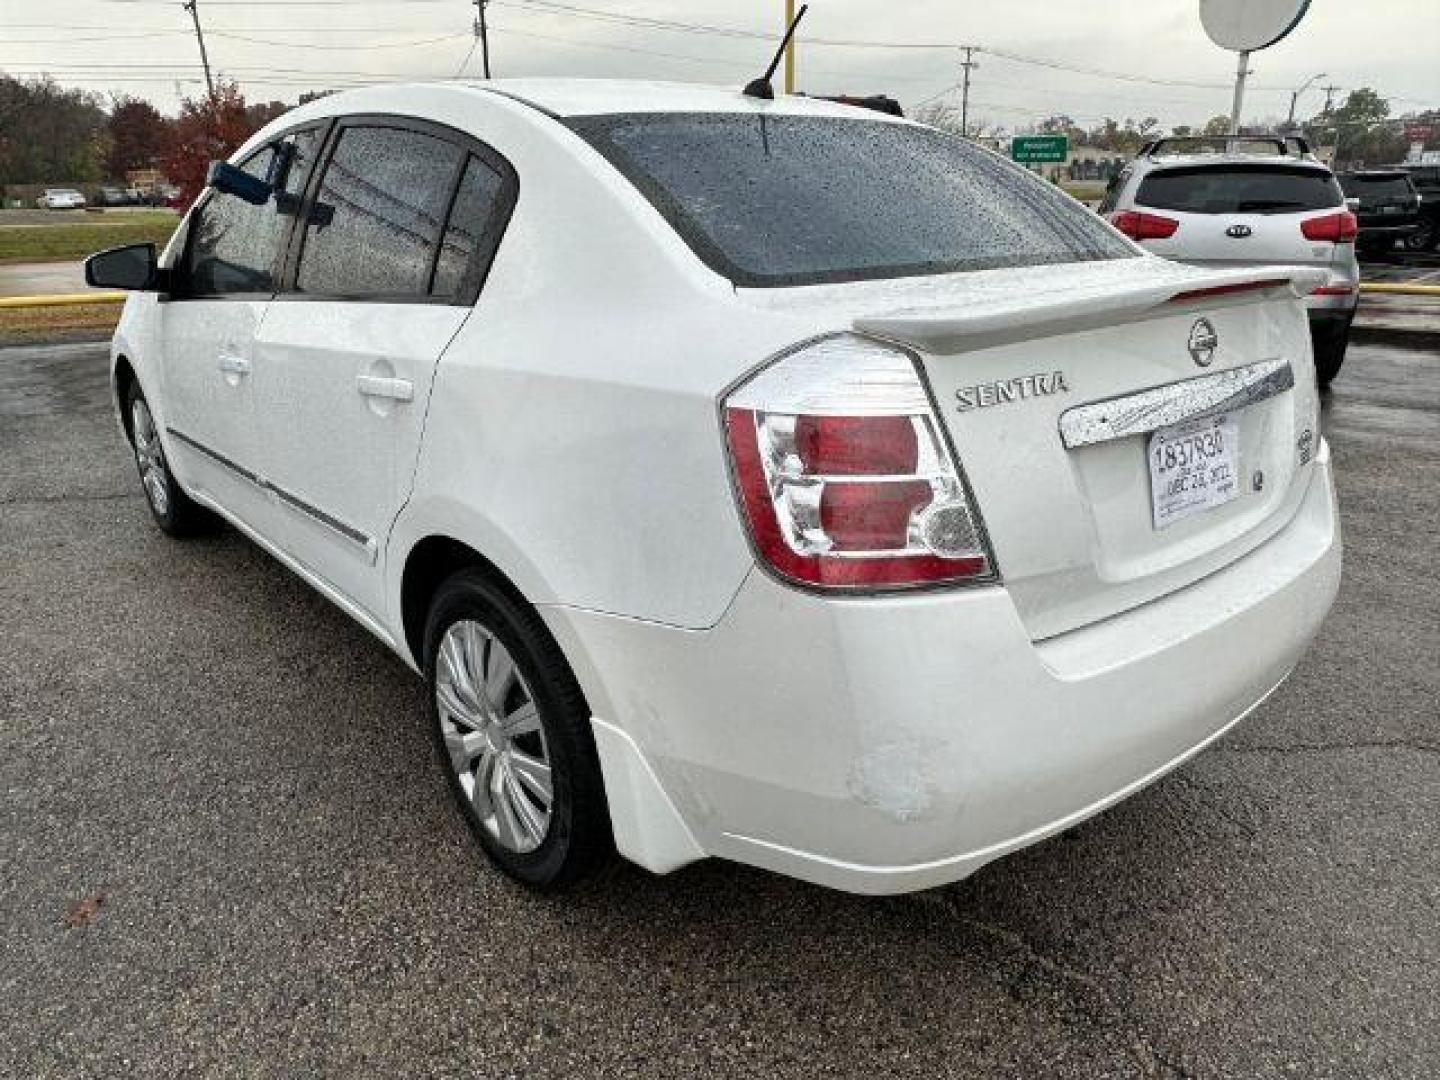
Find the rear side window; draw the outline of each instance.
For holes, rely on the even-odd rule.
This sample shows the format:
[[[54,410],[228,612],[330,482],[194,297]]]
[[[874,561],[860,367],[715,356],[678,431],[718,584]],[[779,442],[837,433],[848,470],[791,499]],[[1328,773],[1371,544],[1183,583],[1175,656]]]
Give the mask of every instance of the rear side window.
[[[465,292],[469,283],[466,278],[474,263],[476,253],[492,250],[505,221],[504,178],[494,169],[472,155],[468,160],[441,244],[435,272],[433,291],[436,296],[455,297]],[[476,267],[477,274],[483,274],[483,267]]]
[[[1135,196],[1135,204],[1149,208],[1207,214],[1244,213],[1294,213],[1338,207],[1344,203],[1341,189],[1332,175],[1315,169],[1271,164],[1180,167],[1152,172],[1143,179]]]
[[[568,123],[632,181],[706,263],[740,286],[784,286],[1131,257],[1135,251],[1099,220],[1055,190],[973,144],[926,127],[857,118],[778,115],[668,113],[573,118]]]
[[[343,128],[327,165],[305,235],[296,278],[298,292],[347,297],[422,297],[428,295],[446,213],[465,152],[453,143],[421,132],[399,128],[356,126]]]

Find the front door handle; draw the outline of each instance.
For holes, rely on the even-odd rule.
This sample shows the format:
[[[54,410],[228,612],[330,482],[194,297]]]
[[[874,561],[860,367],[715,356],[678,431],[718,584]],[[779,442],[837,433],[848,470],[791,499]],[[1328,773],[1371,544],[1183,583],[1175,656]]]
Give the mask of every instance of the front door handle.
[[[218,364],[220,372],[240,376],[247,375],[251,369],[251,364],[247,358],[230,354],[225,354],[220,356]]]
[[[405,402],[412,401],[414,394],[413,383],[409,380],[397,378],[366,375],[356,376],[356,386],[361,396],[384,398]]]

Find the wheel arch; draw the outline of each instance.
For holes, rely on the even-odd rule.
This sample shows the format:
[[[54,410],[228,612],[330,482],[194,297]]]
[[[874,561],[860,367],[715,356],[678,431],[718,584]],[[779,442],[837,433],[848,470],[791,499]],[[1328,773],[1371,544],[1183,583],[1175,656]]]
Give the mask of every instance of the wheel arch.
[[[422,537],[409,548],[400,577],[400,614],[404,643],[416,668],[423,669],[425,627],[431,601],[441,584],[460,569],[477,569],[514,600],[527,606],[534,606],[509,577],[492,561],[471,545],[442,533],[431,533]]]
[[[127,356],[122,352],[116,355],[112,370],[112,388],[115,405],[125,437],[133,443],[132,422],[126,404],[131,387],[138,384],[138,378]]]

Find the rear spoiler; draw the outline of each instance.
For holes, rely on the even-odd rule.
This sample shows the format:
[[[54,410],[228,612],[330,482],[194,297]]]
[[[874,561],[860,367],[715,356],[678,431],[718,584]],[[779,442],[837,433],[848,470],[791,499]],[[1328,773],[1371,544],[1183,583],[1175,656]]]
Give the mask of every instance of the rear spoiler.
[[[1327,281],[1326,271],[1299,267],[1274,266],[1234,268],[1199,273],[1187,279],[1156,282],[1124,282],[1102,290],[1095,288],[1047,293],[962,308],[943,306],[904,309],[856,318],[853,325],[857,331],[878,337],[901,341],[932,352],[947,353],[1089,329],[1142,317],[1171,305],[1197,306],[1230,300],[1244,301],[1275,296],[1281,291],[1290,298],[1303,298]]]

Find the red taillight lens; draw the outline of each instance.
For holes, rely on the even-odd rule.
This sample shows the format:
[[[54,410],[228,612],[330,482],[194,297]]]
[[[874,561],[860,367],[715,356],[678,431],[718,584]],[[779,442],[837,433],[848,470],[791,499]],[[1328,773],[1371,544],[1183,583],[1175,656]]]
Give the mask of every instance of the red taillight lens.
[[[744,518],[760,558],[776,572],[797,582],[828,588],[886,588],[990,577],[993,567],[957,466],[949,451],[914,363],[903,351],[851,335],[842,335],[810,345],[785,357],[732,393],[724,408],[725,430]]]
[[[1310,219],[1301,223],[1302,234],[1307,240],[1340,243],[1354,242],[1359,227],[1356,216],[1351,211],[1345,211],[1319,218]]]
[[[1169,238],[1178,230],[1179,221],[1161,216],[1132,211],[1119,211],[1110,216],[1112,225],[1127,236],[1138,241]]]
[[[820,501],[820,524],[832,544],[832,550],[845,552],[902,550],[907,546],[909,527],[914,515],[934,501],[934,492],[927,481],[903,481],[890,483],[826,483]]]
[[[905,416],[866,417],[800,416],[795,424],[795,448],[808,473],[832,475],[876,475],[913,473],[917,463],[918,446],[913,423]]]

